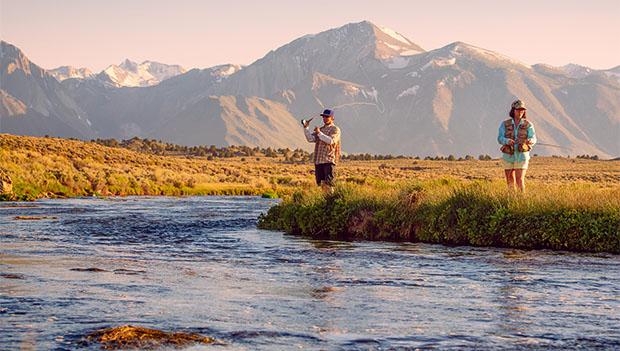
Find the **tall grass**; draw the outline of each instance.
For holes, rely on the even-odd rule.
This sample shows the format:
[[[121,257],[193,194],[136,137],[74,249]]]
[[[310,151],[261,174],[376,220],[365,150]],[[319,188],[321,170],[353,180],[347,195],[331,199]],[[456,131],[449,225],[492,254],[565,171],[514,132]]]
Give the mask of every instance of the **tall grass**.
[[[12,178],[13,194],[0,194],[0,200],[32,200],[43,197],[67,197],[99,195],[104,196],[153,195],[260,195],[267,193],[271,196],[291,193],[293,188],[302,184],[310,183],[309,175],[290,174],[269,170],[269,164],[259,161],[245,162],[237,159],[210,161],[205,158],[194,158],[150,155],[123,149],[107,147],[92,143],[52,138],[21,137],[8,135],[0,135],[0,170]]]
[[[100,195],[188,195],[237,194],[254,195],[267,194],[271,196],[292,193],[296,189],[314,186],[311,164],[291,161],[284,157],[235,157],[211,160],[207,157],[199,157],[183,155],[164,156],[73,140],[19,136],[0,134],[0,172],[12,177],[14,194],[0,194],[0,199],[30,200],[42,197],[62,197]],[[500,165],[496,160],[486,161],[471,160],[465,161],[431,161],[407,159],[373,160],[343,161],[337,168],[337,178],[340,182],[359,184],[389,192],[393,186],[409,179],[431,180],[441,176],[462,180],[485,180],[500,179],[504,176]],[[595,184],[592,189],[620,186],[620,161],[600,161],[533,157],[527,179],[539,184],[550,183],[555,185],[571,182]]]
[[[379,185],[375,186],[348,184],[339,185],[332,194],[325,195],[316,191],[302,191],[294,193],[259,219],[259,227],[318,238],[408,241],[462,245],[506,247],[529,249],[545,249],[620,253],[620,188],[602,188],[589,184],[546,185],[538,184],[531,185],[527,194],[509,192],[501,182],[480,181],[476,182],[457,181],[450,178],[431,181],[409,182],[388,186]]]

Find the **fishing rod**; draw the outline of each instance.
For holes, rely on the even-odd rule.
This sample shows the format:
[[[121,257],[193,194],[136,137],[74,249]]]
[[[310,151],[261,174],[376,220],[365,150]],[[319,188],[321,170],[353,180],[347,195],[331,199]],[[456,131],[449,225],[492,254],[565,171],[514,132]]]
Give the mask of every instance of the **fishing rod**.
[[[553,147],[568,150],[572,150],[569,148],[553,144],[541,143],[536,143],[536,145],[542,146]]]

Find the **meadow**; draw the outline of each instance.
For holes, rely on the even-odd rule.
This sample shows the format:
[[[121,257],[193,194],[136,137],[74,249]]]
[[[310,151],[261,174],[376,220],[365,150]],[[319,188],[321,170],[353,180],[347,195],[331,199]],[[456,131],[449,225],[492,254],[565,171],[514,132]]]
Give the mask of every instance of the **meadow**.
[[[294,161],[285,153],[270,152],[268,156],[258,151],[252,156],[224,157],[220,158],[180,155],[158,155],[147,152],[134,151],[123,147],[108,147],[97,143],[55,138],[31,137],[0,134],[0,171],[11,178],[13,186],[12,198],[19,200],[32,200],[43,197],[156,195],[270,195],[282,197],[301,189],[312,189],[314,185],[313,166],[306,160]],[[437,161],[408,158],[399,159],[342,161],[337,170],[338,181],[372,187],[376,184],[443,178],[468,182],[475,181],[503,183],[503,173],[498,160]],[[534,157],[528,172],[528,184],[592,184],[597,188],[620,187],[620,161],[603,161],[549,157]]]

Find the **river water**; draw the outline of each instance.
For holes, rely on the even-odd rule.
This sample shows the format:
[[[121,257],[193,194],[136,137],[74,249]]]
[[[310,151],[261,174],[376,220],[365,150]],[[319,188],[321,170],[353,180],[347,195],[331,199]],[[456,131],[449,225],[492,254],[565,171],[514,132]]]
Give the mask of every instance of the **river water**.
[[[462,247],[401,243],[317,241],[256,229],[256,218],[276,201],[249,197],[133,197],[113,199],[44,200],[29,204],[0,203],[0,350],[31,349],[49,350],[98,349],[99,345],[85,344],[82,337],[100,328],[130,324],[166,330],[196,332],[220,339],[220,345],[192,346],[190,350],[400,350],[420,348],[457,349],[620,349],[620,256],[614,255]],[[16,216],[44,216],[37,220]]]

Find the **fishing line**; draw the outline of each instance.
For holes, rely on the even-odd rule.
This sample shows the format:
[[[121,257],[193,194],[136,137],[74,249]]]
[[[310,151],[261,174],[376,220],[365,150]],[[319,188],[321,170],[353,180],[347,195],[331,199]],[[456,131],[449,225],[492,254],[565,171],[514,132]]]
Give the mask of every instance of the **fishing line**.
[[[380,99],[378,90],[376,90],[374,86],[371,86],[372,89],[374,94],[373,95],[375,99],[376,102],[381,104],[381,108],[376,104],[374,104],[377,108],[380,114],[384,114],[385,110],[385,106],[382,100]],[[372,84],[371,80],[369,76],[362,65],[360,59],[360,58],[361,53],[356,59],[357,63],[368,82],[370,84]],[[366,104],[371,104],[369,103],[363,103]]]
[[[536,143],[535,145],[551,147],[559,148],[572,151],[572,149],[570,148],[557,145],[553,144],[541,143]]]

